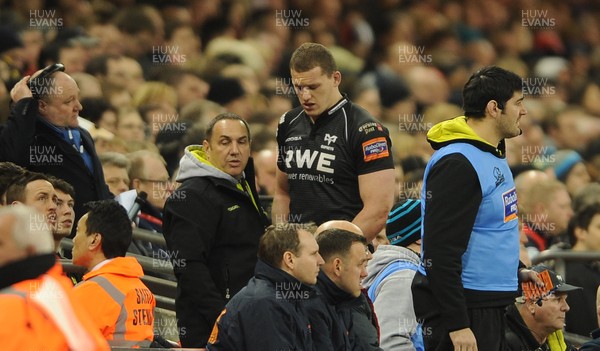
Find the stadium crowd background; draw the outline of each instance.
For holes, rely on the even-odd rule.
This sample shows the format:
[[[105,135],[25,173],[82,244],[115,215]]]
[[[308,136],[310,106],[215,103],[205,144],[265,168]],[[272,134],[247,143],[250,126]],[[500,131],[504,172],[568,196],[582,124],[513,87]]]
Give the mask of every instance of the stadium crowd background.
[[[176,1],[73,1],[3,1],[2,12],[0,79],[6,84],[0,85],[0,122],[8,118],[8,91],[19,78],[55,61],[62,62],[80,85],[83,108],[81,116],[95,123],[91,129],[99,151],[132,152],[143,148],[158,151],[166,158],[170,175],[174,172],[183,146],[201,141],[204,123],[224,109],[237,113],[253,124],[255,157],[263,149],[275,151],[274,132],[280,115],[296,103],[288,68],[289,55],[301,42],[314,41],[332,48],[343,76],[342,90],[390,127],[397,163],[415,155],[417,169],[432,152],[423,135],[435,122],[461,114],[461,89],[469,75],[478,68],[492,63],[514,71],[523,77],[528,115],[522,123],[523,135],[508,142],[508,157],[514,170],[522,166],[549,167],[559,162],[555,149],[576,149],[588,163],[593,181],[598,179],[598,142],[592,142],[600,133],[600,6],[593,1],[377,1],[234,1],[214,0]],[[414,191],[416,180],[399,177],[399,187]],[[271,158],[263,162],[274,172],[274,155],[266,151]],[[272,193],[266,179],[261,185],[263,194]]]
[[[9,116],[10,89],[20,79],[53,62],[62,62],[80,87],[81,116],[91,122],[85,126],[95,138],[97,153],[114,152],[126,154],[145,149],[163,155],[170,176],[174,177],[184,146],[202,143],[205,124],[220,112],[231,111],[245,118],[251,125],[253,136],[252,150],[261,195],[273,195],[277,149],[275,134],[280,115],[297,104],[288,67],[290,55],[302,42],[320,42],[332,50],[343,77],[341,90],[383,122],[390,130],[397,169],[396,199],[418,197],[424,167],[433,151],[424,137],[428,129],[439,121],[461,115],[461,91],[470,74],[483,66],[497,65],[521,75],[528,114],[520,123],[524,134],[507,141],[507,157],[515,176],[526,169],[540,169],[552,175],[567,166],[566,175],[557,178],[565,184],[573,200],[600,180],[600,4],[593,0],[551,1],[482,0],[363,1],[355,0],[259,0],[89,1],[77,0],[1,1],[0,15],[0,115],[0,126]],[[582,171],[573,172],[573,150],[581,157]]]

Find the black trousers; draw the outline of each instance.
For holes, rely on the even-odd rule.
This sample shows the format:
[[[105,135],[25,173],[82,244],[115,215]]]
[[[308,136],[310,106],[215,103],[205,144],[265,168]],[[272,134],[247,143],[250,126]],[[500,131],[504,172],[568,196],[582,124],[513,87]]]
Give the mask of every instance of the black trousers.
[[[491,308],[477,308],[468,310],[468,314],[470,322],[470,327],[477,341],[477,346],[479,351],[504,351],[505,347],[505,332],[506,326],[505,307],[495,307]],[[425,351],[453,351],[454,348],[447,329],[441,325],[441,321],[439,317],[425,320],[423,324],[423,334]]]

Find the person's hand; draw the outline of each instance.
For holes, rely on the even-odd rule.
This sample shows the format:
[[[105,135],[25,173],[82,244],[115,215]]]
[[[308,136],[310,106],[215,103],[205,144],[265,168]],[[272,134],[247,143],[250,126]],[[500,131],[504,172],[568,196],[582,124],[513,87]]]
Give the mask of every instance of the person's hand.
[[[519,270],[518,275],[519,281],[524,282],[528,282],[528,281],[532,282],[538,286],[539,287],[543,287],[545,286],[542,280],[539,278],[538,273],[532,270],[528,269],[523,269]]]
[[[10,91],[11,101],[16,102],[23,98],[29,97],[33,97],[32,93],[27,84],[31,76],[27,75],[18,82],[15,85]]]
[[[465,328],[463,329],[457,330],[449,333],[452,342],[454,347],[454,351],[477,351],[477,342],[475,337],[473,333],[470,328]]]

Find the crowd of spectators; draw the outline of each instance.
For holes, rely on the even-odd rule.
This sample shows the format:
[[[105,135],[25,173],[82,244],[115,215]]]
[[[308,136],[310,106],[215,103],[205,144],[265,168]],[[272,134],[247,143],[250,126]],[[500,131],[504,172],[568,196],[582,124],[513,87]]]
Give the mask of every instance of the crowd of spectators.
[[[10,115],[10,91],[19,80],[54,62],[61,62],[80,88],[80,125],[91,132],[108,187],[114,196],[132,188],[149,194],[149,204],[143,211],[148,229],[160,231],[163,204],[172,192],[179,162],[187,145],[203,143],[205,126],[219,113],[232,112],[248,121],[252,134],[251,154],[254,158],[259,195],[273,196],[277,149],[276,132],[280,117],[297,104],[289,68],[291,53],[304,42],[317,42],[329,47],[343,76],[339,90],[378,119],[389,129],[396,169],[395,202],[420,196],[424,168],[433,152],[424,135],[436,123],[463,114],[461,90],[471,74],[483,66],[494,65],[516,72],[521,78],[527,116],[520,121],[521,135],[506,141],[508,163],[515,176],[524,238],[529,237],[529,258],[553,245],[568,247],[578,236],[569,218],[576,217],[591,202],[599,201],[598,182],[600,178],[600,3],[593,0],[562,1],[552,0],[421,0],[322,0],[112,0],[30,1],[0,0],[0,130]],[[526,171],[538,171],[529,181]],[[593,328],[587,324],[577,331]],[[157,248],[145,247],[149,254]]]

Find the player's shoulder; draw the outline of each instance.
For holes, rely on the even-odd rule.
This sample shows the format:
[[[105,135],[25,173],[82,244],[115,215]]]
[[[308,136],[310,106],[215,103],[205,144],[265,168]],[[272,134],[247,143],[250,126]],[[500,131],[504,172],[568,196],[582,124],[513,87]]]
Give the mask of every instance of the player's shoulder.
[[[278,124],[281,125],[288,125],[294,120],[295,120],[301,116],[303,112],[303,110],[301,106],[292,109],[284,113],[280,116]]]

